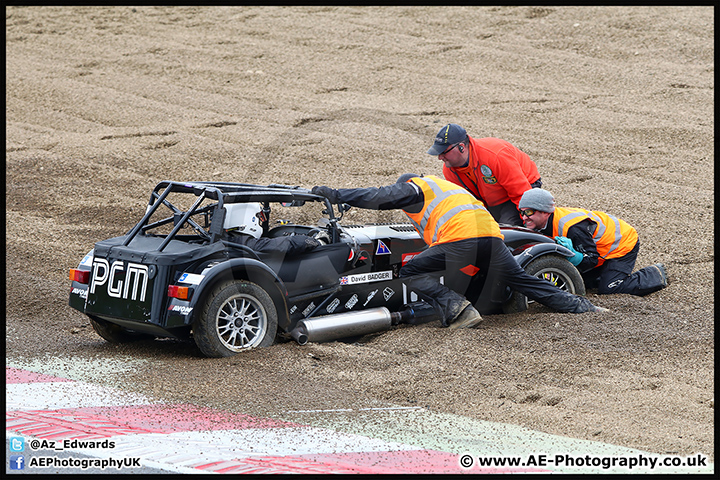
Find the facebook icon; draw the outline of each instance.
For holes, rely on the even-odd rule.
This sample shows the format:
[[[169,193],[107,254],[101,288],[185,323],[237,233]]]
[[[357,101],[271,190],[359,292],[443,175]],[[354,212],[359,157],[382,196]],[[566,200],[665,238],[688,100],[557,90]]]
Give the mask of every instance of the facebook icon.
[[[24,456],[20,455],[13,455],[9,457],[10,465],[10,469],[15,470],[20,470],[24,469]]]

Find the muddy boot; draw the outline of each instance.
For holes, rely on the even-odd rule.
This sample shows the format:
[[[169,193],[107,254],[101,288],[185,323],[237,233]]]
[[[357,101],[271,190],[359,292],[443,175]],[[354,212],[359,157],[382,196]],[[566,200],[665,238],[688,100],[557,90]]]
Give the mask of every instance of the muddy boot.
[[[472,328],[484,321],[479,313],[472,305],[468,305],[458,316],[449,322],[449,328],[452,329]]]
[[[667,270],[663,263],[657,263],[641,269],[624,279],[625,288],[620,288],[616,293],[627,293],[639,296],[644,296],[663,289],[667,287],[669,282]]]
[[[652,266],[655,267],[659,270],[662,278],[663,287],[667,287],[669,283],[669,279],[668,275],[667,270],[663,263],[657,263]]]

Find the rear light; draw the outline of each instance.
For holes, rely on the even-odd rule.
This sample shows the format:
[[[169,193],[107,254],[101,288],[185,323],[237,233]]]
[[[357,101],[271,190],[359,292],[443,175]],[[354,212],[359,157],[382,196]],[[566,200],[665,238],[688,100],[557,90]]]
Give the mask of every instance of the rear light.
[[[188,300],[190,297],[190,287],[173,285],[169,285],[168,288],[168,296],[173,298],[177,298],[183,300]]]
[[[70,269],[69,276],[69,280],[78,282],[82,284],[88,284],[90,276],[90,270]]]

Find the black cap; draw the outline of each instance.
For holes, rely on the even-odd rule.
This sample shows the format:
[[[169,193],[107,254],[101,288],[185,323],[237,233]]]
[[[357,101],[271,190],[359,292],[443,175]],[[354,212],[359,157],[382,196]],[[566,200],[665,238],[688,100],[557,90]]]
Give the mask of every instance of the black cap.
[[[465,141],[467,137],[467,134],[465,129],[459,125],[451,123],[442,128],[435,137],[435,141],[431,148],[426,152],[431,155],[439,155],[453,145]]]

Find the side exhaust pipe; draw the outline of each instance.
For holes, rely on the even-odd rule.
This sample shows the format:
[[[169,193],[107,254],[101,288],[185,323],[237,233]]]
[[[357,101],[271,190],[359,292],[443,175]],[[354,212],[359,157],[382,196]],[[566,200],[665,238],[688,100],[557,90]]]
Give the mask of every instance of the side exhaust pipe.
[[[391,312],[385,307],[381,307],[359,311],[319,317],[300,321],[290,333],[291,337],[300,345],[304,345],[310,342],[322,342],[383,331],[401,323],[417,324],[430,322],[439,318],[433,307],[425,302],[417,302],[409,305],[401,312]]]

